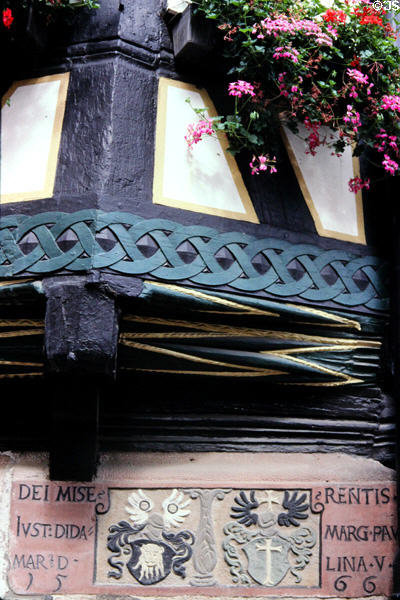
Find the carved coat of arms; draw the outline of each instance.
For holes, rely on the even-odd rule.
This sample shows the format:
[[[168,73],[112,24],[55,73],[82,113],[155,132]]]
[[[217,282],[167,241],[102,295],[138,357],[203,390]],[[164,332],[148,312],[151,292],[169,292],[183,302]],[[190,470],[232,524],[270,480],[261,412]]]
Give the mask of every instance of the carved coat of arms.
[[[133,578],[143,585],[149,585],[157,583],[163,580],[172,572],[185,578],[185,563],[191,558],[194,535],[188,530],[174,531],[179,528],[190,513],[188,506],[191,499],[185,499],[184,494],[175,489],[162,501],[162,512],[154,511],[154,502],[142,489],[131,493],[128,499],[128,504],[125,508],[131,522],[121,521],[116,525],[112,525],[109,529],[109,533],[107,547],[112,553],[108,561],[113,570],[108,572],[108,576],[118,579],[122,578],[124,565]]]
[[[308,527],[300,527],[300,522],[309,518],[309,506],[306,493],[284,491],[283,495],[270,490],[257,492],[253,490],[249,492],[242,491],[235,498],[231,510],[231,517],[236,520],[225,525],[224,530],[225,537],[223,545],[225,560],[229,566],[233,582],[244,585],[258,584],[269,587],[278,586],[289,572],[295,579],[295,583],[300,583],[302,579],[300,573],[309,564],[316,541],[316,533]]]

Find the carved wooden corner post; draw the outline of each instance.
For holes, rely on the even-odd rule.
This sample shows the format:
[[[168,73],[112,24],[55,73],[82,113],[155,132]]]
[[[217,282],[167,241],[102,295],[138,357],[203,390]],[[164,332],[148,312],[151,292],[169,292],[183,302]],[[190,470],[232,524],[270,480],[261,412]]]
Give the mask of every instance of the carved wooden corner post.
[[[98,436],[99,389],[105,379],[115,377],[118,334],[118,313],[115,298],[98,285],[90,282],[84,277],[63,277],[48,280],[45,285],[47,300],[45,323],[45,349],[49,380],[54,390],[54,400],[51,407],[53,424],[50,443],[50,478],[55,480],[90,481],[96,473]]]

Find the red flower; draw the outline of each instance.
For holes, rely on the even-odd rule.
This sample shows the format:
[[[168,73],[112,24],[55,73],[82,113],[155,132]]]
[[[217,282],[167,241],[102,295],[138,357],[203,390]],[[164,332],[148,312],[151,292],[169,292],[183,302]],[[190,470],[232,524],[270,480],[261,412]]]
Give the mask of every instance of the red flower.
[[[12,12],[10,8],[7,8],[3,10],[2,15],[3,25],[9,29],[11,26],[14,19],[13,15],[12,17]]]
[[[341,10],[328,9],[325,14],[322,15],[323,19],[327,22],[340,23],[345,23],[346,19],[346,14]]]
[[[355,55],[354,54],[353,59],[350,63],[350,66],[358,68],[360,65],[360,58]]]
[[[359,16],[359,21],[361,25],[378,25],[382,27],[384,26],[382,19],[379,15],[387,13],[383,10],[377,12],[373,7],[369,6],[364,6],[362,10],[355,8],[354,13],[358,18]]]
[[[381,26],[383,26],[383,22],[381,18],[375,15],[365,15],[367,16],[363,16],[360,20],[360,25],[371,24],[375,24]]]

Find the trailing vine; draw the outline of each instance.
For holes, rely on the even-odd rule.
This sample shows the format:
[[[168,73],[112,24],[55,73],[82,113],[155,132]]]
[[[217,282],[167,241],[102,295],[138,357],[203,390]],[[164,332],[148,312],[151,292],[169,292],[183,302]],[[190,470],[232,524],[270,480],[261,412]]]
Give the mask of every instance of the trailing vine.
[[[372,4],[369,0],[306,0],[299,2],[284,0],[198,0],[195,4],[197,12],[214,21],[223,38],[224,52],[231,66],[227,74],[231,81],[226,91],[230,101],[230,108],[224,116],[212,119],[208,117],[206,109],[195,108],[201,120],[190,126],[186,139],[190,148],[209,135],[222,131],[227,134],[232,154],[246,149],[252,157],[249,164],[252,174],[273,173],[278,169],[271,142],[282,120],[294,133],[302,134],[307,143],[307,152],[314,155],[320,145],[328,145],[334,154],[341,155],[347,145],[351,145],[356,156],[367,150],[388,174],[395,175],[400,171],[399,141],[400,131],[400,55],[395,43],[395,33],[381,2]],[[369,181],[356,177],[349,182],[352,192],[369,186]]]

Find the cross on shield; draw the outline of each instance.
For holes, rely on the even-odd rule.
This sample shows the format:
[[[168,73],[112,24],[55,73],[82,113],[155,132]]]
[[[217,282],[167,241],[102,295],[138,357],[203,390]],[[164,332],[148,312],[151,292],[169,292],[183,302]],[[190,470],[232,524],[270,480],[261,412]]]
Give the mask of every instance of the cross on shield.
[[[288,554],[290,547],[290,542],[286,539],[278,535],[269,538],[265,537],[257,537],[242,547],[248,559],[248,574],[258,583],[270,587],[275,586],[280,583],[285,576],[290,567],[288,558]]]

